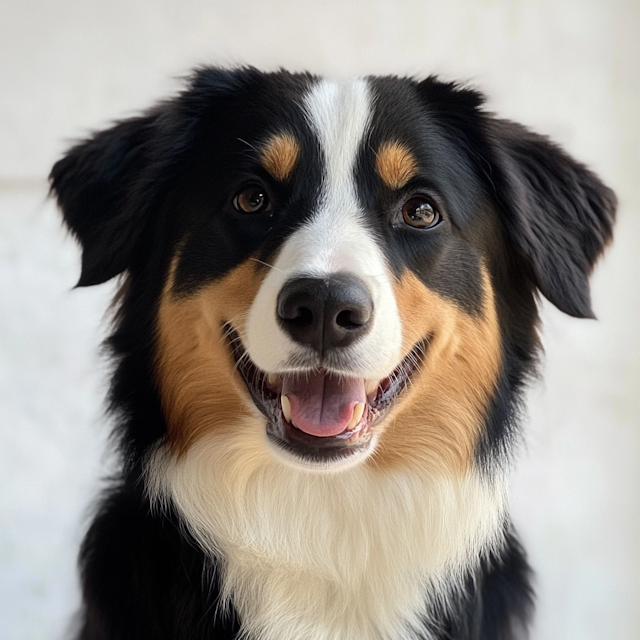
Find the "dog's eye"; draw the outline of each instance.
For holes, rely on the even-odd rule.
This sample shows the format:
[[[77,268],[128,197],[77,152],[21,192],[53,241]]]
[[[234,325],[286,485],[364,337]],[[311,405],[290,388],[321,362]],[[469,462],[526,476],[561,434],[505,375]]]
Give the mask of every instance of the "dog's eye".
[[[423,229],[435,227],[441,220],[441,215],[430,201],[426,198],[422,196],[416,196],[407,201],[403,206],[402,211],[402,215],[405,223],[411,227]]]
[[[233,205],[237,211],[250,214],[262,212],[269,208],[269,199],[265,189],[259,185],[254,184],[245,187],[233,198]]]

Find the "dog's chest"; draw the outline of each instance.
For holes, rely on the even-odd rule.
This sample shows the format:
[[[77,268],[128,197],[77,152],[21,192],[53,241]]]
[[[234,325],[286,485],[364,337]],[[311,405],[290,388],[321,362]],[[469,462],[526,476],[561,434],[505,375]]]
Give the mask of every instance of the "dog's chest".
[[[314,475],[289,468],[268,457],[251,458],[251,444],[235,445],[203,441],[178,460],[160,449],[149,466],[150,493],[170,498],[199,544],[222,565],[222,597],[237,610],[248,637],[257,640],[327,640],[425,638],[424,619],[430,612],[430,602],[445,597],[458,583],[457,577],[473,566],[487,549],[500,545],[505,508],[502,482],[488,482],[471,473],[460,479],[415,474],[380,474],[363,467],[332,475]]]

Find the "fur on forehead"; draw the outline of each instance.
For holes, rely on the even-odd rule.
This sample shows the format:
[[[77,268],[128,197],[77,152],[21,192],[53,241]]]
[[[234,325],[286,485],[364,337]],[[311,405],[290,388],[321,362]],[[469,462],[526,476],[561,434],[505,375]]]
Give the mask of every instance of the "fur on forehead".
[[[385,184],[393,189],[399,189],[405,186],[417,173],[416,161],[412,153],[406,146],[399,142],[395,141],[383,143],[376,153],[376,169]]]
[[[67,224],[83,246],[81,286],[98,284],[124,271],[158,270],[158,254],[148,252],[161,217],[167,219],[175,235],[180,235],[190,215],[161,215],[172,192],[185,182],[185,176],[200,172],[205,182],[213,174],[230,177],[231,168],[224,165],[232,148],[242,157],[244,141],[255,146],[268,130],[276,130],[285,123],[296,133],[310,134],[300,101],[321,82],[317,76],[284,72],[264,73],[250,67],[231,69],[204,67],[192,74],[183,93],[154,107],[141,116],[122,121],[74,146],[54,167],[50,175],[52,192],[57,198]],[[610,238],[616,207],[615,196],[593,174],[546,139],[518,125],[498,119],[482,110],[482,96],[477,91],[431,77],[421,82],[395,77],[370,77],[362,81],[371,95],[371,134],[386,130],[388,139],[436,133],[435,146],[444,150],[437,159],[458,158],[451,169],[462,169],[465,180],[455,181],[455,171],[450,171],[451,199],[463,195],[466,176],[471,174],[497,210],[510,249],[524,277],[562,310],[574,316],[592,317],[587,279],[595,262]],[[208,203],[206,188],[199,196],[206,211],[220,205],[220,189],[216,189]],[[318,163],[315,145],[307,145],[308,158],[299,158],[296,164]],[[207,159],[211,167],[198,166],[198,159]],[[303,202],[301,211],[312,206]],[[307,169],[304,179],[314,174]]]
[[[274,178],[280,181],[286,181],[289,177],[295,166],[300,154],[300,147],[299,143],[293,135],[287,132],[272,135],[262,146],[260,150],[260,159],[263,166]]]

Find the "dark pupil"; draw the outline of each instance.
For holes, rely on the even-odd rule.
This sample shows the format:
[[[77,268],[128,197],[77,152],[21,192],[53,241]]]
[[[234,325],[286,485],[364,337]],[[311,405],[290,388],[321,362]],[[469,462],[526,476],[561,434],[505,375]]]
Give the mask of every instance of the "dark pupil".
[[[264,195],[261,191],[257,190],[249,191],[245,196],[245,200],[246,208],[251,211],[255,211],[263,205],[264,201]]]
[[[422,203],[410,209],[410,215],[411,219],[417,222],[430,222],[433,218],[433,211],[431,206],[427,203]]]

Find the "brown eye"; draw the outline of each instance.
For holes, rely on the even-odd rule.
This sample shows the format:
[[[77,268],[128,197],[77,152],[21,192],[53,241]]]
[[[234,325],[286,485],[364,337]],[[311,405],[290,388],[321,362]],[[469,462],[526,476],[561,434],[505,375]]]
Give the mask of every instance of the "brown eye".
[[[439,213],[427,198],[418,196],[412,198],[405,203],[402,209],[402,213],[405,223],[412,227],[422,229],[434,227],[441,221],[441,217]]]
[[[250,214],[261,212],[266,210],[269,205],[269,200],[265,189],[258,185],[249,185],[241,190],[233,199],[233,205],[237,211]]]

